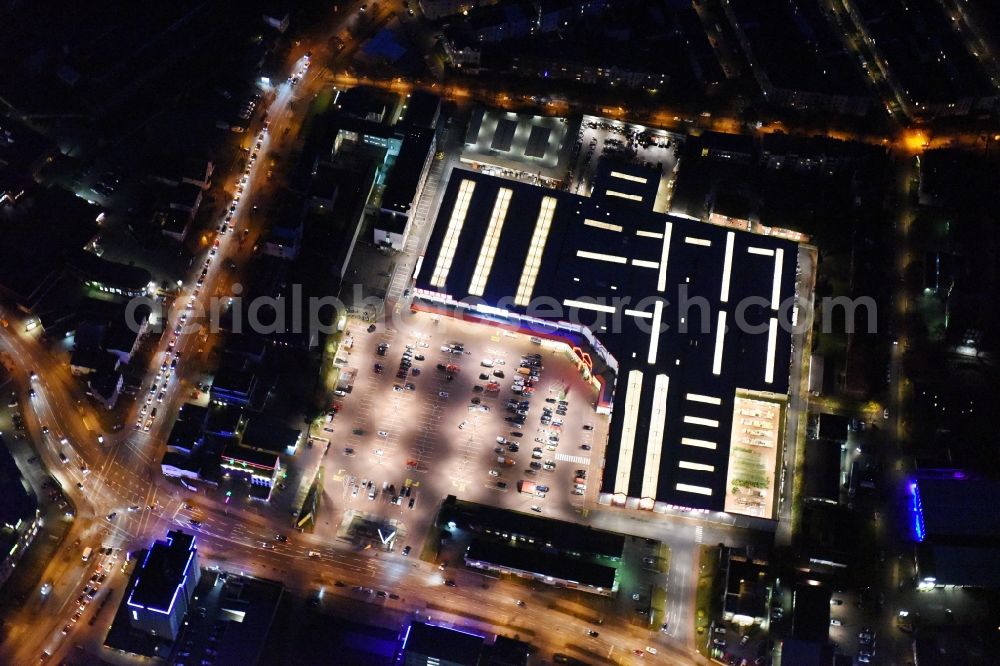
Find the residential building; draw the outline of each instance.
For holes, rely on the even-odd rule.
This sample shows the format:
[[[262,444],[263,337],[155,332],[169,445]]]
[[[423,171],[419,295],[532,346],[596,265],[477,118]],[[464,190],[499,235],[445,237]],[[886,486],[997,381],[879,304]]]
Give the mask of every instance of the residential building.
[[[200,159],[178,156],[164,157],[157,161],[154,172],[150,174],[150,179],[171,187],[176,187],[185,183],[194,185],[203,190],[208,190],[211,186],[215,165],[211,160]]]
[[[432,20],[457,14],[463,14],[477,7],[495,4],[499,0],[417,0],[417,3],[425,17]]]
[[[67,268],[70,274],[80,281],[86,288],[106,294],[131,298],[149,294],[152,283],[152,274],[142,267],[114,262],[99,257],[93,253],[81,250],[70,257]]]
[[[752,0],[722,0],[722,6],[735,32],[740,45],[766,102],[795,109],[863,116],[867,114],[873,99],[856,63],[856,57],[845,46],[823,15],[818,4],[794,0],[767,9]]]
[[[167,200],[166,207],[160,211],[161,215],[157,218],[160,223],[163,234],[180,242],[185,241],[199,209],[204,192],[200,186],[186,181],[175,187],[166,194]]]
[[[296,224],[287,225],[276,222],[270,226],[266,233],[264,244],[264,252],[268,255],[287,260],[293,260],[298,257],[301,248],[303,229],[301,219]]]
[[[35,183],[37,174],[47,162],[48,158],[56,154],[57,150],[56,146],[41,135],[9,116],[4,116],[0,121],[0,208],[14,203]]]
[[[264,396],[260,393],[266,392],[266,388],[259,382],[255,369],[246,362],[230,357],[224,357],[221,365],[213,379],[210,392],[212,402],[224,405],[232,404],[247,407],[252,405],[259,408]]]
[[[30,311],[54,290],[60,288],[68,263],[94,238],[101,209],[62,189],[27,186],[16,199],[8,199],[0,208],[0,223],[5,231],[0,237],[0,295],[24,310]],[[39,234],[38,229],[45,229],[47,233]]]
[[[108,371],[97,373],[87,379],[87,394],[108,410],[112,410],[115,406],[124,386],[124,374],[118,366]]]
[[[709,131],[701,133],[697,140],[700,145],[700,157],[720,161],[743,164],[750,164],[756,159],[757,147],[753,137],[749,135]]]
[[[380,213],[376,219],[375,232],[375,242],[379,245],[387,245],[397,251],[402,251],[409,229],[411,213],[415,208],[424,185],[435,153],[434,130],[420,127],[409,127],[404,134],[399,152],[392,164],[380,199]],[[403,230],[401,236],[395,233],[401,226]]]
[[[380,211],[373,227],[373,238],[375,246],[400,251],[404,246],[409,218],[405,215],[398,215],[384,211]]]
[[[265,24],[283,34],[288,28],[290,24],[290,8],[289,3],[283,0],[270,0],[266,4],[263,15],[263,20]]]
[[[261,414],[250,416],[240,438],[241,446],[264,453],[291,456],[295,455],[302,438],[302,431],[291,427],[282,421],[273,417]]]
[[[144,304],[134,307],[120,299],[106,300],[87,298],[79,305],[78,320],[73,328],[75,347],[70,363],[72,372],[80,377],[97,372],[109,372],[117,370],[120,365],[127,365],[138,348],[149,327],[151,308]]]
[[[776,170],[789,169],[802,173],[818,173],[831,174],[841,167],[870,154],[870,148],[854,142],[843,141],[823,136],[807,137],[775,132],[764,134],[761,138],[761,162],[765,167]]]
[[[420,90],[416,90],[406,96],[397,124],[432,129],[436,127],[440,115],[441,105],[441,100],[439,96],[432,93]]]
[[[188,612],[185,621],[185,630],[175,644],[169,663],[178,665],[203,663],[255,665],[267,663],[266,650],[284,595],[284,586],[280,581],[258,578],[240,572],[206,569],[202,573],[200,582],[195,591],[198,605],[198,612]]]
[[[5,583],[31,544],[38,531],[40,516],[37,498],[26,480],[22,475],[1,434],[0,437],[0,551],[3,555],[0,561],[0,586]]]
[[[544,57],[514,56],[512,66],[513,72],[524,76],[549,79],[569,80],[590,85],[602,85],[619,86],[629,88],[655,90],[664,87],[668,82],[670,76],[650,66],[656,64],[648,61],[634,64],[619,64],[581,54],[577,60],[560,53],[559,56]]]
[[[843,6],[850,21],[875,57],[867,60],[886,84],[892,88],[910,117],[921,119],[995,112],[1000,102],[997,80],[991,78],[982,63],[993,59],[977,57],[973,46],[958,29],[959,22],[949,5],[931,0],[845,0]]]

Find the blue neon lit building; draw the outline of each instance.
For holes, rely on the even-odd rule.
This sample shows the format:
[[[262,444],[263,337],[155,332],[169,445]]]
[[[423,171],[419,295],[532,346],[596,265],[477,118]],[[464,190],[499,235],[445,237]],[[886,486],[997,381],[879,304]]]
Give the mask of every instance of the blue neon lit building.
[[[401,666],[479,666],[485,641],[484,636],[452,628],[443,627],[423,622],[414,622],[405,629],[401,651]]]
[[[924,520],[922,503],[919,488],[917,482],[913,482],[909,484],[910,502],[909,509],[913,527],[913,536],[917,542],[922,542],[926,534],[926,530]]]
[[[948,471],[948,473],[926,472],[909,484],[908,507],[911,529],[915,540],[917,580],[918,588],[927,589],[934,587],[970,587],[997,590],[1000,586],[1000,513],[992,509],[1000,490],[1000,482],[990,479],[973,478],[961,472]]]
[[[136,574],[136,583],[127,601],[132,627],[150,634],[171,640],[176,638],[200,577],[195,536],[179,531],[169,531],[165,540],[157,540],[147,553]]]

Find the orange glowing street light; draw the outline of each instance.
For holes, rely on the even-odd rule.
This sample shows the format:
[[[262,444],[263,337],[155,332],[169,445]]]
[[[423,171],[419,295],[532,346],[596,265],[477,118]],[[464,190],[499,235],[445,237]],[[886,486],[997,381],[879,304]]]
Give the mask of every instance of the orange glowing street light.
[[[910,130],[903,134],[903,145],[909,152],[918,153],[922,151],[929,146],[929,139],[924,132],[917,130]]]

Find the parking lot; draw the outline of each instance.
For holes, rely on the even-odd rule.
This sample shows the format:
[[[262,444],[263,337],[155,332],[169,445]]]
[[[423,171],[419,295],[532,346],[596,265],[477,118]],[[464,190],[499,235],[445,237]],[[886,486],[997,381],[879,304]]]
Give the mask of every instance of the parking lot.
[[[336,509],[344,508],[392,522],[410,536],[421,538],[441,502],[448,494],[501,507],[561,518],[577,516],[585,503],[596,501],[607,421],[593,410],[597,392],[582,378],[566,351],[533,343],[527,335],[425,313],[406,314],[401,331],[378,325],[370,335],[361,321],[351,325],[352,348],[341,353],[354,377],[350,392],[338,399],[337,413],[330,427],[331,450],[326,465],[326,490]],[[530,386],[530,367],[519,373],[523,357],[536,365],[537,380]],[[535,492],[519,492],[518,481],[536,483]],[[405,356],[408,365],[405,374],[398,374]],[[516,393],[515,381],[524,386]]]
[[[568,179],[569,191],[588,196],[593,186],[593,179],[601,156],[618,157],[627,161],[653,166],[659,164],[664,178],[672,181],[672,173],[677,161],[676,152],[678,137],[665,131],[593,116],[584,116],[571,152]],[[669,188],[661,188],[661,196],[668,194]],[[656,210],[666,210],[665,206],[657,206]]]

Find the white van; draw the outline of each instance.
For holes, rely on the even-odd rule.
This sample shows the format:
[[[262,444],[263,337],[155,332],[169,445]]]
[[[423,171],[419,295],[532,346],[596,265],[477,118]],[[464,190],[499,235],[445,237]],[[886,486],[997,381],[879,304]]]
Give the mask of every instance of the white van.
[[[83,550],[82,556],[82,562],[88,562],[91,556],[93,551],[93,547],[88,547]]]
[[[481,360],[481,366],[484,367],[490,368],[494,367],[494,359],[485,358]]]

